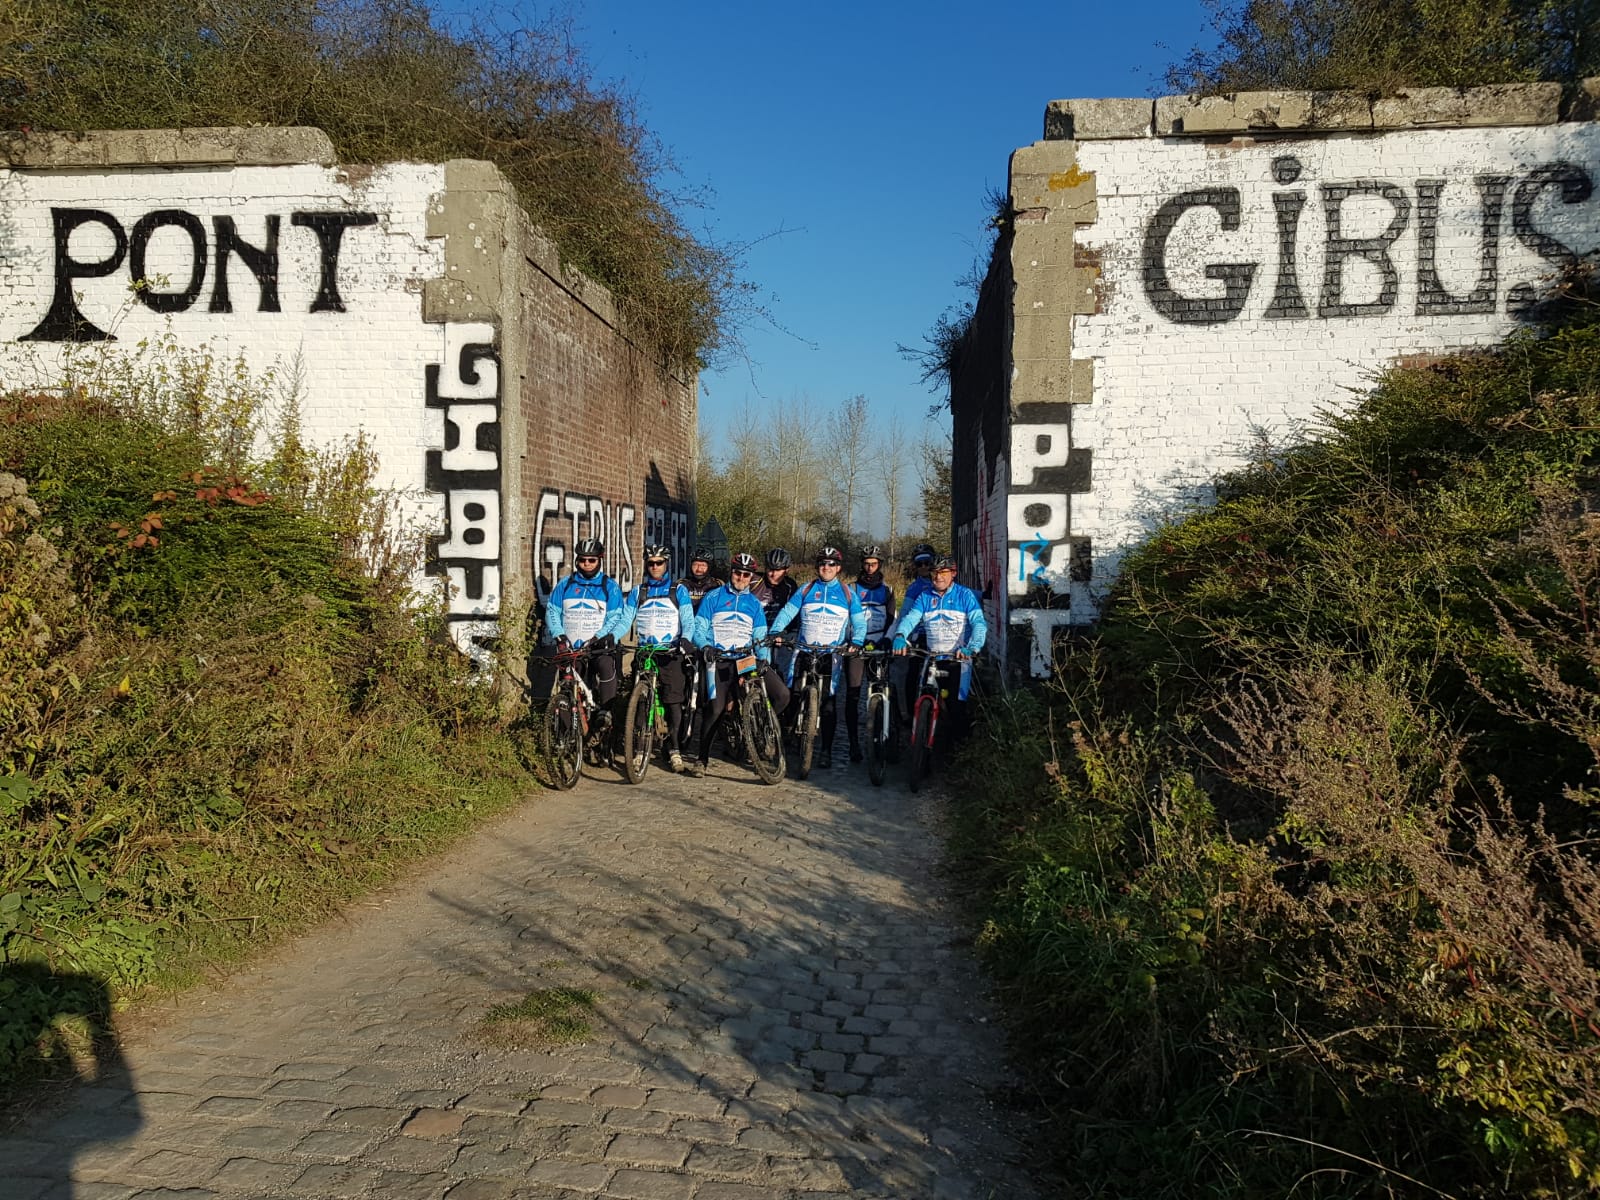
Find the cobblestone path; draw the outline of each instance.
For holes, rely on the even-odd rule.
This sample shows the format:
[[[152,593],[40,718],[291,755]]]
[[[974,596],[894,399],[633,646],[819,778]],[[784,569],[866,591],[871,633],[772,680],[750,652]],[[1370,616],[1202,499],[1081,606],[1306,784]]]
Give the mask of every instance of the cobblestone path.
[[[573,793],[540,795],[417,874],[216,987],[187,994],[127,1038],[124,1057],[57,1109],[0,1138],[2,1200],[279,1197],[488,1200],[602,1196],[630,1200],[750,1200],[819,1197],[1033,1197],[988,1095],[1007,1081],[999,1035],[934,878],[938,850],[927,809],[895,779],[875,790],[857,768],[765,789],[744,769],[722,762],[701,782],[656,772],[638,789],[608,778],[586,778]],[[519,1046],[481,1025],[489,1008],[555,986],[594,991],[590,1036],[574,1045]]]

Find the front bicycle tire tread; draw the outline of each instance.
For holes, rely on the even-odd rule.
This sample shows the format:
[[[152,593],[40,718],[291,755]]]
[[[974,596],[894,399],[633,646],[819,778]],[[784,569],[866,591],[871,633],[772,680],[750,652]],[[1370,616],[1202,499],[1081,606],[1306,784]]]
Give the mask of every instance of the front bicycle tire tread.
[[[803,780],[807,778],[812,767],[817,736],[819,689],[813,686],[807,688],[803,695],[800,718],[801,726],[801,736],[796,774],[798,778]]]
[[[583,736],[578,722],[576,708],[569,693],[559,693],[550,700],[545,717],[545,746],[547,766],[554,786],[561,790],[569,790],[575,786],[582,774]]]
[[[643,683],[634,687],[630,696],[625,717],[623,755],[623,769],[628,782],[636,785],[642,782],[648,771],[651,751],[653,747],[654,730],[651,718],[651,687]]]
[[[757,695],[747,693],[742,704],[741,722],[753,769],[764,784],[773,785],[782,781],[786,770],[782,741],[782,732],[778,725],[777,717],[763,688]],[[769,746],[772,752],[770,757],[763,757],[761,750],[763,744]]]
[[[886,773],[886,741],[881,732],[882,718],[881,712],[885,703],[885,697],[879,694],[869,696],[866,709],[866,759],[869,778],[874,786],[882,786]]]
[[[932,704],[918,703],[912,729],[908,782],[911,791],[917,792],[930,764],[931,750],[927,743],[932,711]]]

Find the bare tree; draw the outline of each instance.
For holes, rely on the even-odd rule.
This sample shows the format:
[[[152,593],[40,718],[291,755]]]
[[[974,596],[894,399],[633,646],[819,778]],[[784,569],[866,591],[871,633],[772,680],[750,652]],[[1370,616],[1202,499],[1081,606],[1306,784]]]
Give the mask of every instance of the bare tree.
[[[830,420],[828,430],[829,446],[836,468],[831,474],[845,533],[851,533],[855,530],[854,514],[869,449],[870,424],[869,405],[866,396],[857,394],[844,402]]]
[[[890,428],[883,431],[870,462],[871,473],[880,490],[880,495],[884,502],[887,522],[886,556],[895,558],[903,496],[903,477],[904,465],[901,458],[902,445],[894,430]]]

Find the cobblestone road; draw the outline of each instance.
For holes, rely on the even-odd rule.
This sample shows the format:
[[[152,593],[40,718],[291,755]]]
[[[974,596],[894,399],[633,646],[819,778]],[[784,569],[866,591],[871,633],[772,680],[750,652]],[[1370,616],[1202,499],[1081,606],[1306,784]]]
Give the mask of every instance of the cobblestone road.
[[[895,779],[874,790],[857,767],[764,789],[744,769],[717,762],[698,782],[654,772],[642,788],[590,777],[569,794],[542,794],[419,873],[214,988],[190,993],[127,1037],[124,1057],[59,1109],[0,1139],[2,1200],[246,1197],[378,1197],[395,1200],[609,1197],[631,1200],[770,1200],[788,1197],[1032,1197],[989,1095],[1007,1081],[999,1035],[936,883],[937,845],[927,809]],[[592,1034],[579,1044],[519,1048],[483,1034],[486,1010],[551,986],[593,990]]]

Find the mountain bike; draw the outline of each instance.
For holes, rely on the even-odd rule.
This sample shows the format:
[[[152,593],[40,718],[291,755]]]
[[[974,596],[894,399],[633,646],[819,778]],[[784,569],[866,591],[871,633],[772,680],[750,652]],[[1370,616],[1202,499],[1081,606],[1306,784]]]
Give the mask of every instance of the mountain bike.
[[[565,791],[575,786],[582,774],[584,751],[590,735],[590,714],[597,707],[593,693],[575,667],[578,662],[589,657],[589,649],[557,650],[553,656],[557,674],[553,691],[545,709],[544,732],[544,751],[546,764],[555,787]]]
[[[925,659],[913,712],[908,782],[911,791],[916,792],[930,770],[943,703],[950,695],[948,684],[952,682],[959,687],[961,662],[952,654],[909,648],[907,654]]]
[[[791,704],[798,703],[795,731],[799,739],[799,757],[796,767],[797,778],[806,779],[813,762],[816,741],[820,731],[820,710],[823,694],[823,677],[818,668],[818,659],[835,652],[837,648],[797,642],[793,685],[791,689]]]
[[[716,662],[731,662],[735,664],[733,683],[736,693],[728,705],[738,711],[737,728],[754,771],[764,784],[772,785],[782,781],[786,770],[782,731],[763,682],[760,661],[753,646],[735,650],[712,650],[711,654]]]
[[[890,654],[886,649],[863,652],[866,699],[865,710],[866,762],[870,780],[876,786],[881,786],[885,778],[887,762],[898,758],[898,741],[901,722],[894,701],[890,672]]]
[[[657,740],[668,735],[666,708],[660,697],[660,662],[682,655],[673,645],[644,643],[636,646],[633,664],[634,677],[626,708],[623,733],[623,767],[625,776],[632,785],[642,782],[649,767],[651,752]]]

